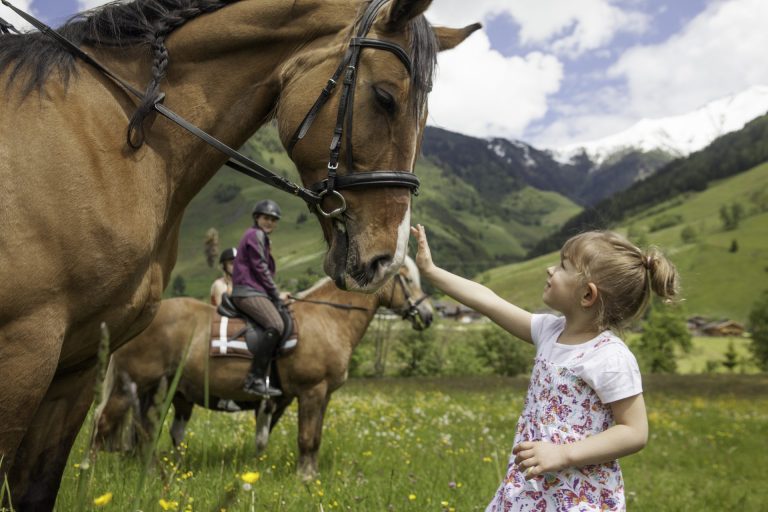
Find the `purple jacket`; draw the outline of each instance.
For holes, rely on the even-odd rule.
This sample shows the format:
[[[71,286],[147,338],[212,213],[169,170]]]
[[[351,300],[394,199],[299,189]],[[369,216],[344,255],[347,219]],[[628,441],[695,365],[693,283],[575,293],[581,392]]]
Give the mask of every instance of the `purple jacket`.
[[[246,230],[238,245],[232,276],[233,284],[233,297],[240,297],[265,294],[273,299],[279,299],[279,292],[273,280],[276,269],[275,261],[271,254],[271,246],[269,236],[256,225]]]

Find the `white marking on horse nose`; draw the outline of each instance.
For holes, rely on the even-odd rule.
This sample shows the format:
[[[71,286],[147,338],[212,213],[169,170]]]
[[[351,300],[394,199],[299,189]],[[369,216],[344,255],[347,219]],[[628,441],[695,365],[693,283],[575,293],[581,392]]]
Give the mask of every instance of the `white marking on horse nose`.
[[[399,269],[403,263],[407,252],[408,242],[410,234],[410,219],[411,209],[409,205],[405,212],[403,219],[398,228],[398,238],[395,253],[392,261],[386,271],[390,271],[392,268]]]

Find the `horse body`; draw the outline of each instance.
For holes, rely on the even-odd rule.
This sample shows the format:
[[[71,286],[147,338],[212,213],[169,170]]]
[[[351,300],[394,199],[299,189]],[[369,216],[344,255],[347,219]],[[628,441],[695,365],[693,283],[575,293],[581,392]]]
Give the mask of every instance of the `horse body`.
[[[323,416],[331,395],[346,382],[352,352],[363,336],[379,306],[383,305],[395,309],[417,308],[422,323],[413,326],[425,327],[431,323],[432,307],[427,300],[414,307],[412,297],[422,294],[414,264],[409,260],[410,270],[403,270],[402,286],[393,278],[376,293],[367,295],[338,290],[329,279],[324,279],[302,298],[352,306],[359,309],[337,310],[328,305],[300,301],[291,305],[298,328],[299,343],[293,352],[277,360],[278,375],[284,394],[260,407],[261,401],[242,391],[243,381],[250,364],[249,360],[235,357],[210,357],[210,325],[216,308],[193,299],[181,298],[164,300],[155,319],[145,331],[114,353],[112,361],[121,380],[136,386],[114,386],[99,420],[98,439],[113,444],[123,417],[134,404],[136,398],[145,404],[151,402],[163,379],[171,379],[180,363],[184,366],[173,403],[175,412],[171,433],[175,444],[181,442],[193,405],[216,407],[213,397],[235,400],[241,404],[249,403],[263,415],[257,419],[257,424],[266,427],[262,433],[257,426],[257,449],[265,449],[269,429],[277,422],[287,406],[296,398],[299,402],[299,418],[298,441],[299,448],[298,471],[304,478],[312,478],[317,472],[317,458],[322,430]],[[205,396],[206,371],[208,372],[209,400]],[[183,355],[189,342],[189,357],[184,362]],[[146,417],[140,422],[148,429]]]
[[[137,108],[134,98],[105,75],[81,61],[45,67],[46,59],[62,63],[74,58],[40,34],[0,36],[0,222],[4,227],[0,242],[0,282],[0,375],[7,376],[0,384],[0,478],[8,474],[15,507],[25,510],[51,510],[67,456],[90,402],[100,323],[108,324],[113,350],[145,328],[154,316],[176,259],[179,228],[186,205],[224,163],[226,157],[163,118],[146,117],[144,144],[134,151],[126,143],[126,128]],[[240,147],[255,130],[274,115],[285,145],[344,53],[360,3],[353,0],[264,1],[138,0],[128,6],[165,5],[169,11],[157,26],[168,23],[167,48],[171,63],[162,84],[164,104],[232,147]],[[343,221],[319,218],[329,247],[324,269],[348,288],[371,292],[396,270],[404,254],[410,210],[410,192],[400,187],[344,191],[348,207]],[[386,88],[397,101],[413,96],[415,86],[392,54],[368,49],[359,61],[359,91],[352,104],[357,116],[352,139],[356,146],[354,159],[356,170],[412,169],[426,110],[383,112],[372,86]],[[292,156],[305,185],[325,178],[329,141],[335,121],[336,94],[319,113],[308,137],[297,145]],[[139,40],[110,47],[84,40],[83,49],[134,85],[146,84],[163,58],[152,58]],[[368,37],[383,37],[406,48],[411,37],[407,22],[418,18],[430,1],[393,0],[380,14]],[[437,33],[441,49],[456,44],[474,30]],[[25,47],[38,48],[27,56],[38,59],[24,67]],[[200,6],[215,6],[198,16]],[[34,85],[28,95],[22,91],[27,83]],[[123,9],[127,6],[113,5],[102,9]]]

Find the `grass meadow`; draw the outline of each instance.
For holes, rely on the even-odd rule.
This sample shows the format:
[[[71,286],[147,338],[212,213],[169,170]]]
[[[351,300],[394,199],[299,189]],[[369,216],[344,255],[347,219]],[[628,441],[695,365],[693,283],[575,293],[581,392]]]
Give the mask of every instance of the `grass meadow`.
[[[81,464],[88,451],[88,424],[81,432],[65,472],[57,504],[57,511],[86,511],[90,510],[141,511],[483,511],[503,475],[527,384],[526,377],[487,377],[353,379],[333,396],[326,415],[324,435],[319,458],[321,476],[311,483],[301,483],[295,474],[296,447],[296,404],[289,409],[273,432],[267,453],[256,459],[254,451],[254,419],[250,413],[213,413],[196,408],[188,429],[187,445],[178,453],[173,452],[165,430],[147,471],[139,457],[101,452],[86,470]],[[646,376],[645,387],[651,434],[648,446],[638,454],[622,459],[629,509],[649,511],[703,510],[765,510],[768,492],[763,479],[768,469],[768,374]]]

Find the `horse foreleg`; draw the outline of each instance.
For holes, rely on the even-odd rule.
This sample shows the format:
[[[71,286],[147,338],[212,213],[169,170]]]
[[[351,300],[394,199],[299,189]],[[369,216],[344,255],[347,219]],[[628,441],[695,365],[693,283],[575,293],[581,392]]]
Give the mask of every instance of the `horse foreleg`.
[[[54,375],[56,367],[56,355],[45,357],[47,347],[29,342],[13,345],[13,341],[27,341],[15,332],[8,335],[4,332],[0,337],[0,398],[0,471],[0,487],[6,478],[14,481],[14,475],[22,470],[14,465],[14,460],[28,428],[33,419],[38,406],[43,399]],[[0,510],[5,510],[10,505],[4,501],[0,491]],[[34,332],[39,327],[25,326],[28,332]],[[54,355],[58,353],[59,348],[50,348]]]
[[[314,479],[318,473],[317,455],[321,441],[323,418],[328,402],[327,386],[324,382],[299,394],[298,429],[298,437],[299,455],[297,465],[297,471],[302,481],[308,481]]]
[[[267,400],[263,400],[255,411],[256,421],[256,452],[257,456],[265,452],[267,447],[270,434],[272,430],[292,400],[292,398],[287,399],[283,397]]]
[[[17,510],[26,511],[49,511],[53,509],[61,479],[71,448],[86,416],[93,398],[93,387],[95,375],[95,365],[88,368],[64,373],[54,378],[45,396],[37,408],[33,419],[16,453],[9,483],[13,497],[13,503]]]
[[[276,407],[275,403],[271,400],[267,399],[263,399],[255,410],[256,422],[255,437],[256,455],[259,456],[266,450],[269,438],[271,419]]]
[[[178,448],[179,444],[184,440],[186,426],[190,419],[194,405],[193,402],[188,401],[184,396],[179,393],[176,393],[173,400],[174,412],[174,418],[170,429],[170,433],[174,446]]]

